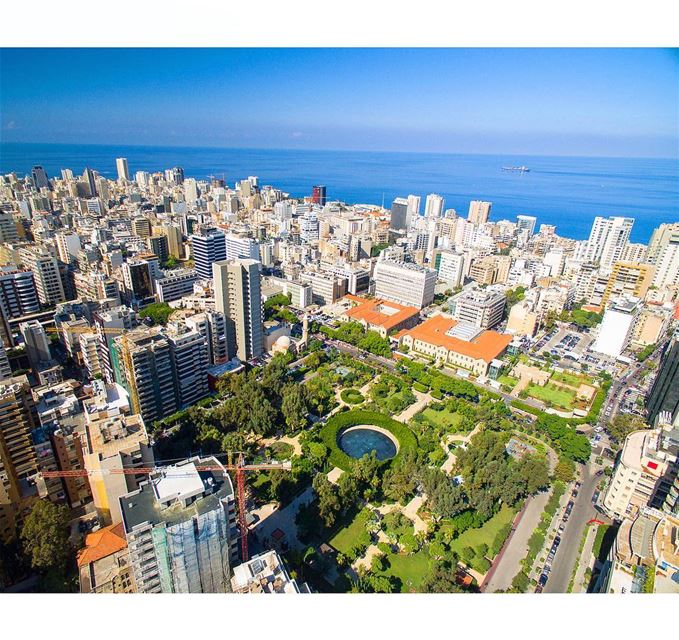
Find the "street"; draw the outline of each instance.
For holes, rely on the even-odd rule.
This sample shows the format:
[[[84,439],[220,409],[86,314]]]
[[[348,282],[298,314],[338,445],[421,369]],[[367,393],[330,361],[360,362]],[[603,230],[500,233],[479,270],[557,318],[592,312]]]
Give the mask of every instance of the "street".
[[[561,543],[557,548],[548,581],[544,589],[544,593],[566,593],[573,569],[578,558],[580,542],[587,522],[594,518],[601,519],[601,515],[593,508],[592,498],[600,478],[590,464],[582,465],[582,473],[580,478],[581,486],[575,499],[573,509],[561,537]]]

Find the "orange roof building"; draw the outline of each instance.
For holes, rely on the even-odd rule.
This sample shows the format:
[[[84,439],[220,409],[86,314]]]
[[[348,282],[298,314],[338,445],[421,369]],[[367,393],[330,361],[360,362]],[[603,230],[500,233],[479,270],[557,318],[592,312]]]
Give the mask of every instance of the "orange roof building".
[[[426,356],[440,362],[467,370],[479,376],[487,374],[490,363],[504,353],[513,336],[489,330],[484,330],[465,322],[459,322],[448,316],[437,314],[414,328],[397,334],[400,346],[404,346],[414,353]]]
[[[82,593],[97,592],[120,593],[130,593],[135,591],[134,581],[128,560],[127,542],[122,522],[103,528],[86,536],[85,547],[78,552],[77,561],[80,577],[80,585]]]
[[[404,306],[393,302],[380,299],[368,299],[348,294],[344,298],[352,303],[351,307],[340,316],[341,321],[352,321],[361,323],[368,330],[377,331],[382,337],[386,337],[393,332],[414,327],[420,320],[420,309],[416,307]]]

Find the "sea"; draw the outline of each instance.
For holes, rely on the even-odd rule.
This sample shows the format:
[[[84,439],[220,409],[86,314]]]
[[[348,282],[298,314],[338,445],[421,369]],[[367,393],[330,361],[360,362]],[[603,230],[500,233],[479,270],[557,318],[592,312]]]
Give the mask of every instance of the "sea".
[[[679,221],[679,159],[527,156],[389,152],[296,150],[232,148],[0,143],[0,173],[28,174],[34,165],[42,165],[50,176],[59,176],[61,168],[69,168],[79,175],[87,166],[110,178],[116,178],[115,158],[126,156],[131,174],[141,170],[152,172],[181,165],[187,177],[206,179],[212,176],[225,179],[230,185],[249,176],[258,176],[261,185],[272,185],[295,197],[310,195],[313,185],[326,185],[328,199],[354,204],[383,204],[389,208],[394,197],[422,196],[422,212],[426,194],[436,193],[445,198],[445,207],[466,217],[471,199],[492,201],[491,220],[514,219],[519,213],[536,216],[539,224],[555,224],[559,235],[576,239],[587,239],[594,216],[623,216],[635,218],[630,241],[647,243],[655,227],[662,223]],[[505,166],[528,166],[529,172],[503,171]]]

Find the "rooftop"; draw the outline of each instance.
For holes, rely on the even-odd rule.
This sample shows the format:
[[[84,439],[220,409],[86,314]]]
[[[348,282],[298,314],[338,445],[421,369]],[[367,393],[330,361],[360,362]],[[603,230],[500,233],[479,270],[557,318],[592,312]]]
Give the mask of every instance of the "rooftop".
[[[401,332],[397,336],[410,335],[413,339],[438,346],[475,359],[482,359],[489,363],[503,352],[512,340],[512,336],[492,331],[483,331],[468,341],[449,333],[460,323],[451,318],[441,314],[432,317],[412,329]]]
[[[85,540],[85,547],[78,552],[77,559],[77,563],[79,568],[113,554],[126,548],[127,542],[122,523],[108,526],[88,535]]]
[[[356,304],[345,312],[346,316],[353,320],[364,321],[369,325],[382,327],[387,331],[392,328],[398,326],[411,318],[419,316],[420,309],[415,307],[401,305],[393,302],[380,299],[368,299],[349,294],[343,298]]]
[[[139,489],[119,498],[125,531],[129,532],[137,526],[146,523],[154,526],[163,523],[173,525],[190,520],[194,516],[210,512],[218,508],[222,500],[234,495],[231,479],[223,466],[213,457],[201,459],[196,457],[182,463],[161,469],[140,485]],[[159,496],[168,501],[164,503],[159,500]],[[176,497],[171,496],[173,491],[177,492]],[[199,467],[211,467],[205,469]]]

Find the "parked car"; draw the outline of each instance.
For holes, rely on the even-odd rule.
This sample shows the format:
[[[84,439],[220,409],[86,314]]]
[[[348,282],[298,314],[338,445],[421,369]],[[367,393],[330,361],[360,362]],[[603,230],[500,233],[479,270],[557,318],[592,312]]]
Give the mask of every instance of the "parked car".
[[[538,581],[538,584],[543,587],[545,586],[548,580],[548,576],[547,575],[543,573],[540,577]]]

